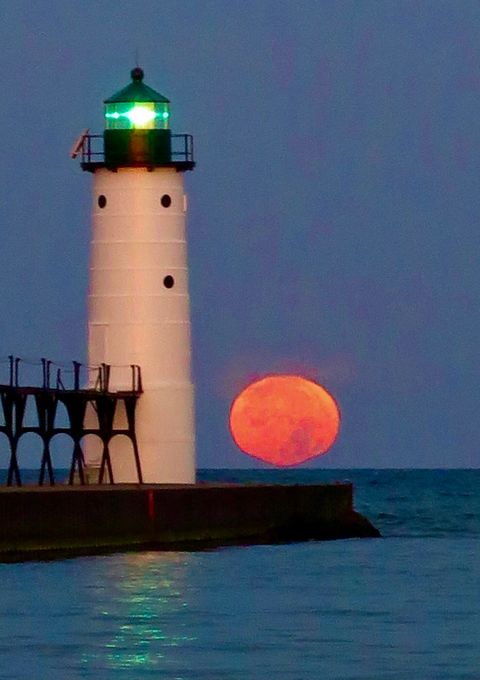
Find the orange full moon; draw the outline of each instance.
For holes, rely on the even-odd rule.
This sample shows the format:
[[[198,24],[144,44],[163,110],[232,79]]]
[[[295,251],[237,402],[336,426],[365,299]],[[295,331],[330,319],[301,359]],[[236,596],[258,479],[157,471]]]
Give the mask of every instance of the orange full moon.
[[[340,416],[338,407],[333,397],[320,385],[312,381],[296,375],[272,375],[256,381],[243,390],[233,401],[230,413],[230,431],[235,442],[242,451],[254,457],[278,466],[292,466],[327,452],[335,441],[339,430]]]

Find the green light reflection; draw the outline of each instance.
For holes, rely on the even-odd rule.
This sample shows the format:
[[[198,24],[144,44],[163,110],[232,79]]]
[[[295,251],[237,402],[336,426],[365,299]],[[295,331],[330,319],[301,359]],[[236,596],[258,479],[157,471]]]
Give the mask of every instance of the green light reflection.
[[[142,667],[162,669],[178,660],[179,648],[197,639],[188,634],[186,621],[181,612],[189,605],[185,598],[186,578],[190,556],[186,553],[155,553],[151,552],[119,556],[112,563],[112,573],[105,574],[105,583],[103,596],[96,614],[97,621],[101,616],[104,632],[110,631],[109,636],[97,650],[83,655],[81,662],[90,669],[130,669]]]

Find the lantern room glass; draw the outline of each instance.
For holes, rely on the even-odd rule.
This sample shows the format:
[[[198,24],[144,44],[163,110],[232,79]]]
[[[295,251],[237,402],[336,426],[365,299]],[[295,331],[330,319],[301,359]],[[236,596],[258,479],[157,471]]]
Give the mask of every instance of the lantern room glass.
[[[149,130],[156,129],[169,129],[170,108],[168,102],[120,102],[116,103],[110,103],[105,105],[105,127],[110,130],[119,129],[145,129]]]

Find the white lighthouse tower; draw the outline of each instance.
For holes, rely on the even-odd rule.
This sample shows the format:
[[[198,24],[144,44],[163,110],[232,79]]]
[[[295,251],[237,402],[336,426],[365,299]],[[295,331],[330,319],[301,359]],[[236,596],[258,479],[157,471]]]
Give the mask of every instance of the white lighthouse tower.
[[[103,135],[103,148],[97,153],[94,145],[102,140],[86,133],[82,140],[82,169],[93,173],[92,230],[89,294],[88,303],[88,356],[90,365],[111,364],[110,391],[131,389],[131,364],[140,365],[143,390],[136,409],[136,431],[143,481],[147,483],[195,483],[194,393],[191,376],[191,342],[187,260],[186,227],[187,203],[182,174],[194,167],[192,138],[188,135],[171,135],[169,100],[143,83],[143,70],[137,67],[131,71],[132,83],[105,101],[105,130]],[[120,435],[110,445],[114,482],[136,482],[138,478],[131,442]],[[86,462],[89,469],[100,465],[99,453],[91,446],[86,447]],[[119,413],[115,418],[122,420],[127,415]]]

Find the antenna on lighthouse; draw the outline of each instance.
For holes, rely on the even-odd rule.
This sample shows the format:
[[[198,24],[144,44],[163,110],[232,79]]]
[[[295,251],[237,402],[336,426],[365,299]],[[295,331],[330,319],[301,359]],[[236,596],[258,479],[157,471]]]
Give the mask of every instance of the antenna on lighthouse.
[[[89,129],[85,129],[80,135],[74,143],[69,154],[72,159],[75,159],[82,150],[85,138],[88,137]]]

